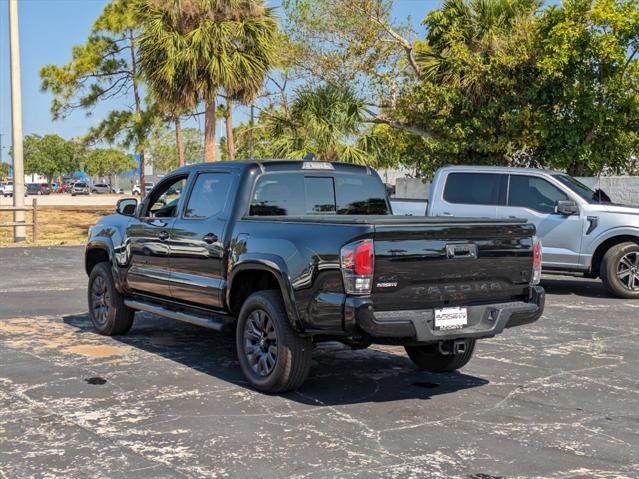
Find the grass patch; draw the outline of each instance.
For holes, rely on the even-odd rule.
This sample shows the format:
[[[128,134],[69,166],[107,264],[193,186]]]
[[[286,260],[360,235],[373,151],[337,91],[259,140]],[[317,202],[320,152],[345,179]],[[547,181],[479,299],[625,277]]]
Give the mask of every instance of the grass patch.
[[[27,241],[23,243],[13,244],[13,227],[0,227],[0,246],[51,245],[70,245],[85,244],[88,233],[88,228],[96,223],[102,216],[114,213],[114,206],[42,206],[38,208],[39,237],[37,243],[32,242],[32,228],[27,226]],[[0,224],[7,221],[13,221],[13,212],[0,211]],[[32,212],[26,212],[26,222],[30,223],[32,219]]]

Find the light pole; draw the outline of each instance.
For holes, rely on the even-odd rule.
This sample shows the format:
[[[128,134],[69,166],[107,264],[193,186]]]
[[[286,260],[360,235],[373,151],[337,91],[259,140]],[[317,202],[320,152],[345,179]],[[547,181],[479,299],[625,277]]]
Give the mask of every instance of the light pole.
[[[11,88],[12,122],[13,172],[14,176],[13,205],[17,208],[24,208],[24,183],[23,150],[22,117],[20,63],[18,8],[18,0],[9,0],[10,57],[11,61]],[[26,240],[26,226],[14,226],[14,242],[21,242]],[[14,210],[14,223],[25,222],[25,211]]]

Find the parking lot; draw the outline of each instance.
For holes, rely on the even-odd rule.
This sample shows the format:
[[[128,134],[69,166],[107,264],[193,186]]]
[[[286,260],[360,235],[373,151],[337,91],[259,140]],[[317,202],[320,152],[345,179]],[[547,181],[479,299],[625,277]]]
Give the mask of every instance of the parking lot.
[[[80,247],[0,249],[0,478],[53,477],[76,478],[345,477],[350,478],[423,477],[428,478],[567,477],[600,478],[639,477],[639,302],[611,298],[597,281],[554,277],[543,279],[548,293],[546,312],[540,321],[480,343],[475,359],[459,374],[432,374],[417,372],[401,348],[376,346],[358,351],[333,343],[317,347],[309,379],[299,391],[272,397],[248,389],[237,364],[233,337],[141,314],[129,335],[110,339],[93,333],[86,311],[85,278]]]

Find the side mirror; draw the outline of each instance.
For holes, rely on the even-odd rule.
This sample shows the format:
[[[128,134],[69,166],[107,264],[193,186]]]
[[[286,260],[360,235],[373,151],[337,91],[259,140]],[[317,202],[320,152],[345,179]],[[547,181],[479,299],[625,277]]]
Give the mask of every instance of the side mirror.
[[[571,200],[566,200],[564,201],[557,201],[555,208],[555,212],[562,215],[568,216],[572,215],[577,214],[579,210],[575,201]]]
[[[139,201],[135,198],[125,198],[117,201],[116,208],[116,213],[126,216],[134,216]]]

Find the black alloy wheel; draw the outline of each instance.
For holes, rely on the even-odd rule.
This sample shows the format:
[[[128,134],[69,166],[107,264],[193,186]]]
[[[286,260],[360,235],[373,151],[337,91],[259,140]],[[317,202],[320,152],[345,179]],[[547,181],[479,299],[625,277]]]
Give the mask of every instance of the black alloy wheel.
[[[277,364],[278,350],[277,334],[274,323],[266,311],[259,309],[255,309],[248,317],[244,327],[244,353],[248,362],[255,373],[263,377],[268,376],[273,370]]]

